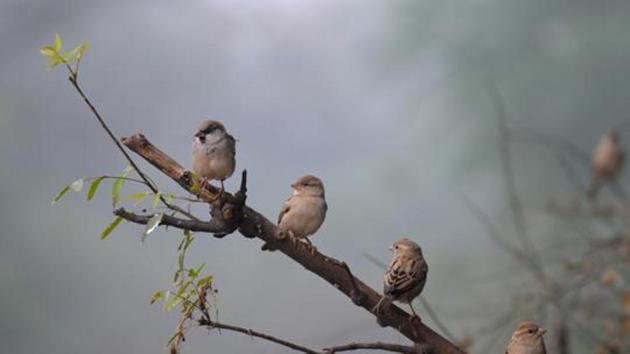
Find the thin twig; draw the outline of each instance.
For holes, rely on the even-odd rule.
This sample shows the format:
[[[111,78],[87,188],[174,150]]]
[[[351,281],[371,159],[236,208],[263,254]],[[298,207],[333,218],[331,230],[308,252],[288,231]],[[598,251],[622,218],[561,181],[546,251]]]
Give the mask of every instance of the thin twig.
[[[576,195],[582,195],[587,188],[583,184],[578,178],[579,174],[575,170],[569,161],[561,154],[556,154],[556,158],[562,168],[565,175],[569,181],[573,185]]]
[[[373,343],[352,343],[348,344],[324,349],[324,352],[328,354],[332,354],[340,352],[359,350],[363,349],[372,350],[382,350],[399,353],[413,354],[417,354],[424,353],[426,348],[417,348],[413,346],[394,344],[379,342],[375,342]]]
[[[91,177],[83,179],[87,182],[98,179],[119,179],[131,182],[139,183],[140,184],[147,185],[147,183],[143,180],[138,179],[134,178],[119,176],[109,176],[105,175],[103,176]]]
[[[185,230],[189,230],[195,232],[218,233],[225,232],[224,228],[210,221],[208,222],[182,219],[172,216],[164,214],[160,223],[160,225],[166,225]],[[136,223],[146,225],[153,216],[154,215],[140,215],[129,212],[123,208],[114,210],[114,214],[123,218],[128,221]]]
[[[512,130],[510,132],[511,141],[516,143],[520,142],[521,143],[533,144],[539,146],[544,146],[552,150],[565,152],[574,157],[574,159],[581,163],[586,169],[590,169],[590,155],[577,145],[568,140],[563,138],[563,137],[540,133],[521,128]]]
[[[483,225],[486,230],[486,235],[500,248],[527,266],[530,270],[536,274],[539,274],[539,267],[526,253],[512,245],[500,236],[500,232],[498,230],[490,220],[489,216],[485,213],[475,204],[468,198],[464,195],[462,195],[462,200],[464,205],[479,222]]]
[[[141,179],[146,182],[146,184],[151,191],[155,194],[159,193],[157,186],[143,173],[116,137],[100,115],[95,107],[87,97],[81,88],[78,82],[78,71],[74,70],[68,65],[66,66],[70,72],[69,80],[70,82],[88,106],[103,128],[119,150],[123,155]],[[178,212],[186,216],[192,220],[199,221],[192,213],[190,213],[176,205],[167,202],[165,198],[160,193],[159,197],[161,202],[168,208]]]
[[[488,94],[495,109],[499,134],[499,151],[502,171],[505,183],[506,191],[510,206],[517,235],[525,250],[530,253],[533,259],[532,263],[536,265],[537,269],[535,274],[541,282],[546,283],[545,275],[541,265],[541,259],[530,235],[524,215],[523,208],[518,195],[515,183],[515,176],[512,164],[512,160],[510,151],[511,147],[511,136],[507,124],[507,112],[504,100],[493,81],[487,79],[486,86]]]
[[[431,319],[447,338],[452,341],[457,342],[455,336],[451,333],[443,322],[439,318],[427,300],[424,295],[420,294],[419,297],[420,301],[425,309],[425,310]]]
[[[236,332],[263,339],[292,349],[298,351],[309,354],[321,354],[321,352],[278,338],[267,334],[250,329],[245,328],[237,326],[226,324],[210,320],[208,318],[204,318],[199,320],[199,325],[207,327],[210,329],[215,329],[213,328]]]

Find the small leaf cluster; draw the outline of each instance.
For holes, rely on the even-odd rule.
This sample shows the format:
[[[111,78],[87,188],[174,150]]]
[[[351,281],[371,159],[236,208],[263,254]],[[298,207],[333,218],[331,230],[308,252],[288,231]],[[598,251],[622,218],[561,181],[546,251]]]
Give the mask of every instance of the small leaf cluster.
[[[78,71],[78,66],[83,56],[89,47],[89,43],[85,42],[69,51],[63,51],[62,46],[62,41],[59,34],[56,33],[54,43],[51,45],[45,46],[40,49],[40,53],[48,59],[48,66],[52,69],[61,64],[69,65],[76,64],[74,72]]]
[[[210,319],[210,308],[214,307],[216,317],[216,291],[213,287],[213,277],[210,275],[201,275],[206,265],[204,263],[196,267],[185,267],[185,260],[186,252],[194,240],[194,236],[192,232],[185,230],[181,241],[178,247],[178,267],[174,275],[174,288],[168,291],[162,290],[154,292],[151,297],[150,302],[152,304],[163,302],[163,309],[166,311],[172,311],[176,309],[180,312],[180,321],[174,333],[168,343],[173,347],[178,347],[185,339],[185,330],[192,327],[186,327],[187,323],[196,321],[200,319]],[[210,295],[213,300],[212,306],[207,302]]]
[[[142,192],[130,194],[126,196],[122,196],[122,190],[126,181],[142,182],[129,177],[129,174],[133,172],[133,168],[129,165],[117,176],[101,176],[90,178],[80,178],[63,187],[52,200],[52,206],[61,201],[68,192],[73,191],[77,193],[81,192],[86,182],[90,182],[86,197],[89,202],[94,198],[99,188],[104,180],[108,179],[113,181],[111,193],[112,207],[115,208],[124,200],[132,201],[136,207],[148,198],[151,198],[151,208],[156,211],[145,227],[140,239],[143,243],[149,235],[156,230],[161,223],[164,213],[157,209],[161,196],[170,204],[176,197],[173,193],[163,195],[162,192],[155,193],[149,192]],[[117,216],[100,232],[100,238],[105,239],[125,220],[121,217]]]

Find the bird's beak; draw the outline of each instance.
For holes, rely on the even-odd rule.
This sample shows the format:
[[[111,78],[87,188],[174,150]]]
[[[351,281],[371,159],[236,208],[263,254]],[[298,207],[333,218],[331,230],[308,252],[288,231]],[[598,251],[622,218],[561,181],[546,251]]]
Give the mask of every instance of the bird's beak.
[[[540,336],[544,335],[547,331],[547,330],[543,328],[539,328],[538,331],[539,335],[542,335]]]
[[[293,189],[296,189],[297,187],[297,183],[294,183],[290,185]]]
[[[201,131],[197,131],[194,136],[200,138],[204,137],[206,135]]]
[[[388,249],[388,250],[393,252],[394,250],[393,246],[390,246]]]

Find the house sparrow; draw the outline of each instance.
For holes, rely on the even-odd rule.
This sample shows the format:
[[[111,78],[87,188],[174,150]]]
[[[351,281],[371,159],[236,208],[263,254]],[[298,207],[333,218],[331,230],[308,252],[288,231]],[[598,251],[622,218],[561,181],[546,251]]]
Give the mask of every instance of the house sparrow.
[[[211,120],[205,120],[199,127],[194,136],[192,147],[192,168],[195,174],[202,178],[202,188],[210,180],[219,180],[221,183],[221,190],[224,191],[223,182],[232,175],[235,169],[235,140],[231,135],[227,133],[223,124],[217,121]]]
[[[292,240],[300,239],[306,241],[311,248],[313,254],[315,249],[307,237],[315,233],[320,227],[324,221],[327,210],[324,187],[322,181],[316,177],[311,175],[307,175],[300,178],[290,186],[293,188],[293,194],[283,205],[278,218],[279,238],[283,239],[288,236]],[[262,250],[274,250],[273,246],[268,243],[263,246]]]
[[[540,327],[534,322],[522,322],[514,332],[506,348],[506,354],[546,354],[546,350],[543,337],[546,332],[546,330]]]
[[[395,242],[390,249],[394,254],[384,277],[384,295],[379,302],[374,308],[375,312],[380,312],[383,301],[398,301],[404,303],[409,304],[414,317],[418,317],[412,305],[413,299],[419,295],[423,289],[425,284],[428,270],[428,266],[424,258],[420,246],[406,237]]]
[[[589,197],[594,198],[601,187],[605,182],[616,179],[623,165],[625,155],[621,145],[620,139],[618,135],[615,131],[611,130],[602,136],[594,151],[592,158],[592,168],[593,174],[591,183],[588,192]]]

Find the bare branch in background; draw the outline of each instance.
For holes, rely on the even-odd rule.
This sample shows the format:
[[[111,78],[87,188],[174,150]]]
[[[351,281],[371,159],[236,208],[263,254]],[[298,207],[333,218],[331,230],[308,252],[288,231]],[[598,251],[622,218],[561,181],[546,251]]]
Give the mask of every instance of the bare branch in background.
[[[515,183],[515,177],[512,164],[511,151],[511,135],[507,125],[507,112],[504,100],[493,81],[487,79],[486,88],[490,98],[496,112],[497,123],[499,134],[499,152],[502,171],[506,192],[511,210],[517,236],[526,252],[530,254],[533,259],[532,263],[536,265],[536,272],[533,274],[543,283],[547,282],[542,265],[541,259],[530,235],[520,199],[519,199]]]

